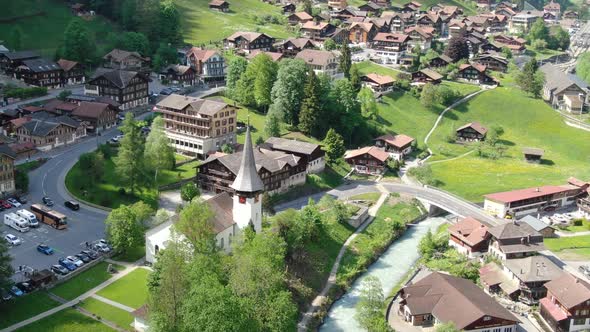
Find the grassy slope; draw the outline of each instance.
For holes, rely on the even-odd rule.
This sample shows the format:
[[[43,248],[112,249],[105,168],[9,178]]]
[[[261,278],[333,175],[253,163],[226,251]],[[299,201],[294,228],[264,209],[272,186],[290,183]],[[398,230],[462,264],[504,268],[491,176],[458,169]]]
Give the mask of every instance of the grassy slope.
[[[109,299],[126,305],[136,309],[146,303],[148,294],[147,285],[147,278],[149,271],[142,268],[138,268],[127,275],[108,286],[97,293],[99,295]]]
[[[63,38],[63,34],[68,24],[73,17],[69,9],[63,1],[55,0],[0,0],[0,19],[10,18],[25,15],[43,12],[43,15],[30,18],[20,19],[15,22],[7,23],[0,23],[0,40],[8,40],[13,27],[17,26],[21,28],[23,33],[22,43],[24,49],[37,49],[45,55],[51,57],[54,55],[56,49],[62,44]],[[113,23],[101,17],[96,17],[92,20],[87,22],[86,26],[99,43],[106,38],[107,34],[118,29]]]
[[[131,313],[105,303],[100,301],[93,298],[88,298],[82,302],[81,307],[97,316],[107,320],[116,324],[122,328],[128,330],[133,331],[133,329],[130,325],[134,319]]]
[[[287,31],[287,25],[266,24],[262,27],[254,23],[254,15],[273,14],[282,16],[280,7],[267,4],[259,0],[242,0],[230,2],[230,12],[225,13],[209,10],[208,7],[209,0],[176,0],[175,2],[179,8],[183,16],[185,41],[198,44],[220,41],[236,31],[256,31],[258,27],[260,32],[267,33],[276,38],[284,38],[294,35]]]
[[[4,328],[34,316],[57,306],[60,304],[52,299],[44,292],[38,291],[38,292],[14,299],[9,302],[4,302],[0,303],[0,329]]]
[[[547,238],[544,242],[548,249],[554,252],[563,259],[572,260],[583,260],[585,261],[590,260],[590,235],[585,235],[583,236],[568,237],[558,238]]]
[[[114,276],[107,272],[108,263],[104,262],[100,262],[95,266],[83,272],[69,280],[51,289],[52,293],[67,300],[72,300]],[[123,267],[115,265],[115,269],[121,270]]]
[[[422,10],[428,10],[432,6],[436,4],[443,4],[457,6],[464,9],[464,15],[473,15],[476,13],[475,10],[467,7],[463,4],[463,1],[457,0],[421,0],[417,2],[422,3]],[[410,2],[410,0],[393,0],[392,5],[400,6],[406,3]]]
[[[78,312],[73,309],[66,309],[17,330],[19,332],[37,332],[41,331],[46,332],[110,332],[114,330],[98,321],[97,321]]]
[[[584,179],[590,178],[590,154],[581,152],[590,150],[590,133],[566,126],[559,115],[541,100],[529,98],[516,88],[498,88],[479,95],[446,116],[431,138],[430,147],[437,153],[443,152],[448,158],[470,151],[466,147],[454,144],[448,144],[444,139],[453,129],[472,121],[478,121],[489,128],[495,125],[501,125],[505,131],[501,143],[508,149],[504,157],[498,160],[483,159],[472,155],[452,161],[432,165],[434,176],[442,182],[442,188],[474,201],[481,201],[483,194],[500,191],[549,184],[563,184],[568,177],[575,176]],[[521,152],[523,147],[539,147],[545,150],[544,162],[540,164],[529,164],[524,161]]]

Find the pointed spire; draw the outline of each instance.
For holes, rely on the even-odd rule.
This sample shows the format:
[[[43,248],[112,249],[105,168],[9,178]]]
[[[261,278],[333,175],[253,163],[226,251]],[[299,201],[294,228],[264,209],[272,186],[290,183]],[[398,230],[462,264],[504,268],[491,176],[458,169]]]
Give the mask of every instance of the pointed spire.
[[[249,119],[248,122],[244,147],[242,154],[242,161],[236,178],[231,186],[234,189],[239,192],[256,192],[264,190],[264,185],[257,172],[250,132]]]

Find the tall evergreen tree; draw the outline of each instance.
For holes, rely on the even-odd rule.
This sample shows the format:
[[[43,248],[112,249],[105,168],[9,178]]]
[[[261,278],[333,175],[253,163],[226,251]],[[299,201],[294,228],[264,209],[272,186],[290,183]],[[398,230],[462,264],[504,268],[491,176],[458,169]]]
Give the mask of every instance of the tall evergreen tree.
[[[544,74],[538,70],[538,63],[534,57],[528,62],[527,62],[523,68],[523,70],[518,73],[516,77],[516,82],[520,87],[524,91],[532,95],[536,98],[540,97],[542,89],[544,82]]]
[[[312,0],[304,0],[303,3],[303,11],[310,15],[313,15],[312,8]]]
[[[143,138],[141,136],[140,129],[135,120],[132,112],[128,112],[120,129],[124,135],[120,142],[120,146],[118,154],[114,159],[116,173],[123,183],[127,185],[134,192],[145,176],[143,164],[144,146]]]
[[[96,47],[83,21],[79,18],[75,18],[71,20],[64,33],[64,42],[63,55],[66,59],[79,62],[86,63],[90,62],[93,58]]]
[[[344,41],[341,46],[341,52],[339,66],[339,70],[343,73],[346,78],[350,78],[350,71],[352,63],[351,60],[351,52],[348,44],[347,41]]]
[[[12,256],[10,255],[9,250],[8,244],[4,238],[0,238],[0,288],[4,288],[9,285],[13,283],[11,278],[14,272],[11,264],[12,260]]]
[[[17,51],[22,49],[23,47],[23,34],[22,30],[19,26],[15,26],[11,29],[7,45],[11,50],[15,50]]]
[[[361,76],[357,66],[356,64],[351,66],[350,73],[350,81],[354,89],[357,93],[361,90],[362,84],[361,80]]]
[[[170,43],[172,46],[176,46],[181,45],[183,41],[181,29],[181,21],[180,14],[176,5],[172,0],[165,0],[160,3],[159,10],[159,18],[158,23],[159,31],[158,33],[160,40],[166,43]]]
[[[271,95],[273,101],[268,114],[273,113],[281,120],[291,125],[297,125],[299,120],[299,114],[304,94],[304,88],[307,77],[307,68],[304,62],[299,59],[285,59],[280,62],[276,80],[273,86]]]
[[[270,111],[268,115],[267,113],[264,130],[266,136],[269,137],[279,137],[280,135],[280,123],[279,116],[275,114],[275,112],[274,111]]]
[[[120,21],[124,29],[129,31],[135,28],[138,24],[137,20],[137,16],[138,6],[137,0],[124,0],[121,5],[120,10]]]
[[[320,103],[318,80],[313,70],[309,70],[308,78],[304,90],[304,99],[302,103],[301,110],[299,117],[299,128],[303,133],[317,137],[319,134],[318,129],[320,128],[319,123],[322,121]]]

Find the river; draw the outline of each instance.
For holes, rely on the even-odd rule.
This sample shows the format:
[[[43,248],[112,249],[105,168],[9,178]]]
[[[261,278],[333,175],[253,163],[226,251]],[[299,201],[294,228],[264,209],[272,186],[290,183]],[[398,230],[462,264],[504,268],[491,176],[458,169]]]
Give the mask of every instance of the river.
[[[358,300],[363,279],[370,275],[375,276],[380,280],[383,287],[383,293],[387,297],[396,283],[403,277],[420,256],[417,248],[420,241],[425,235],[429,229],[434,232],[445,220],[444,218],[428,218],[416,225],[409,228],[399,239],[395,240],[376,262],[372,264],[364,274],[355,281],[349,291],[333,304],[324,323],[319,329],[324,332],[357,331],[362,330],[355,319],[355,306]]]

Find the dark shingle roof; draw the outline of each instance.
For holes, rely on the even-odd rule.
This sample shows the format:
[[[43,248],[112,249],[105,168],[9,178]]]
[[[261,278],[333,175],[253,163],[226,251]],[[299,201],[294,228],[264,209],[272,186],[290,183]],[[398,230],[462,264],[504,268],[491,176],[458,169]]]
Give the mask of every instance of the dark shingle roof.
[[[585,86],[579,86],[577,82],[571,79],[566,73],[562,71],[558,68],[553,65],[548,63],[544,65],[539,68],[545,75],[545,79],[546,85],[549,90],[554,90],[554,94],[558,94],[569,87],[573,85],[577,85],[581,89],[585,89]]]
[[[311,143],[289,139],[273,137],[269,137],[266,141],[266,145],[268,145],[270,149],[273,149],[295,153],[311,155],[320,145]]]
[[[49,113],[45,112],[36,112],[32,117],[31,121],[27,122],[22,126],[33,136],[38,136],[42,137],[48,135],[53,129],[57,127],[61,124],[75,128],[78,128],[81,123],[75,120],[70,117],[65,115],[56,117]]]
[[[56,63],[47,59],[41,58],[37,59],[24,60],[22,63],[32,71],[36,73],[49,72],[49,71],[62,70],[62,68]]]
[[[554,280],[562,275],[565,272],[545,256],[540,255],[538,256],[532,256],[525,258],[507,260],[504,264],[515,276],[523,282],[538,282]]]
[[[498,239],[504,239],[525,238],[528,236],[532,236],[539,237],[542,235],[532,228],[529,224],[521,222],[508,222],[491,228],[487,231],[493,236]]]
[[[14,150],[10,148],[10,146],[6,144],[0,144],[0,154],[2,154],[14,159],[16,158],[16,154]]]
[[[114,70],[103,68],[99,68],[95,74],[92,80],[102,77],[106,79],[116,86],[121,89],[126,88],[133,78],[137,76],[143,76],[138,73],[139,72],[123,70],[116,69],[118,70]]]
[[[12,60],[31,59],[40,57],[40,56],[37,52],[33,51],[17,51],[13,52],[9,52],[4,54],[8,59]]]

